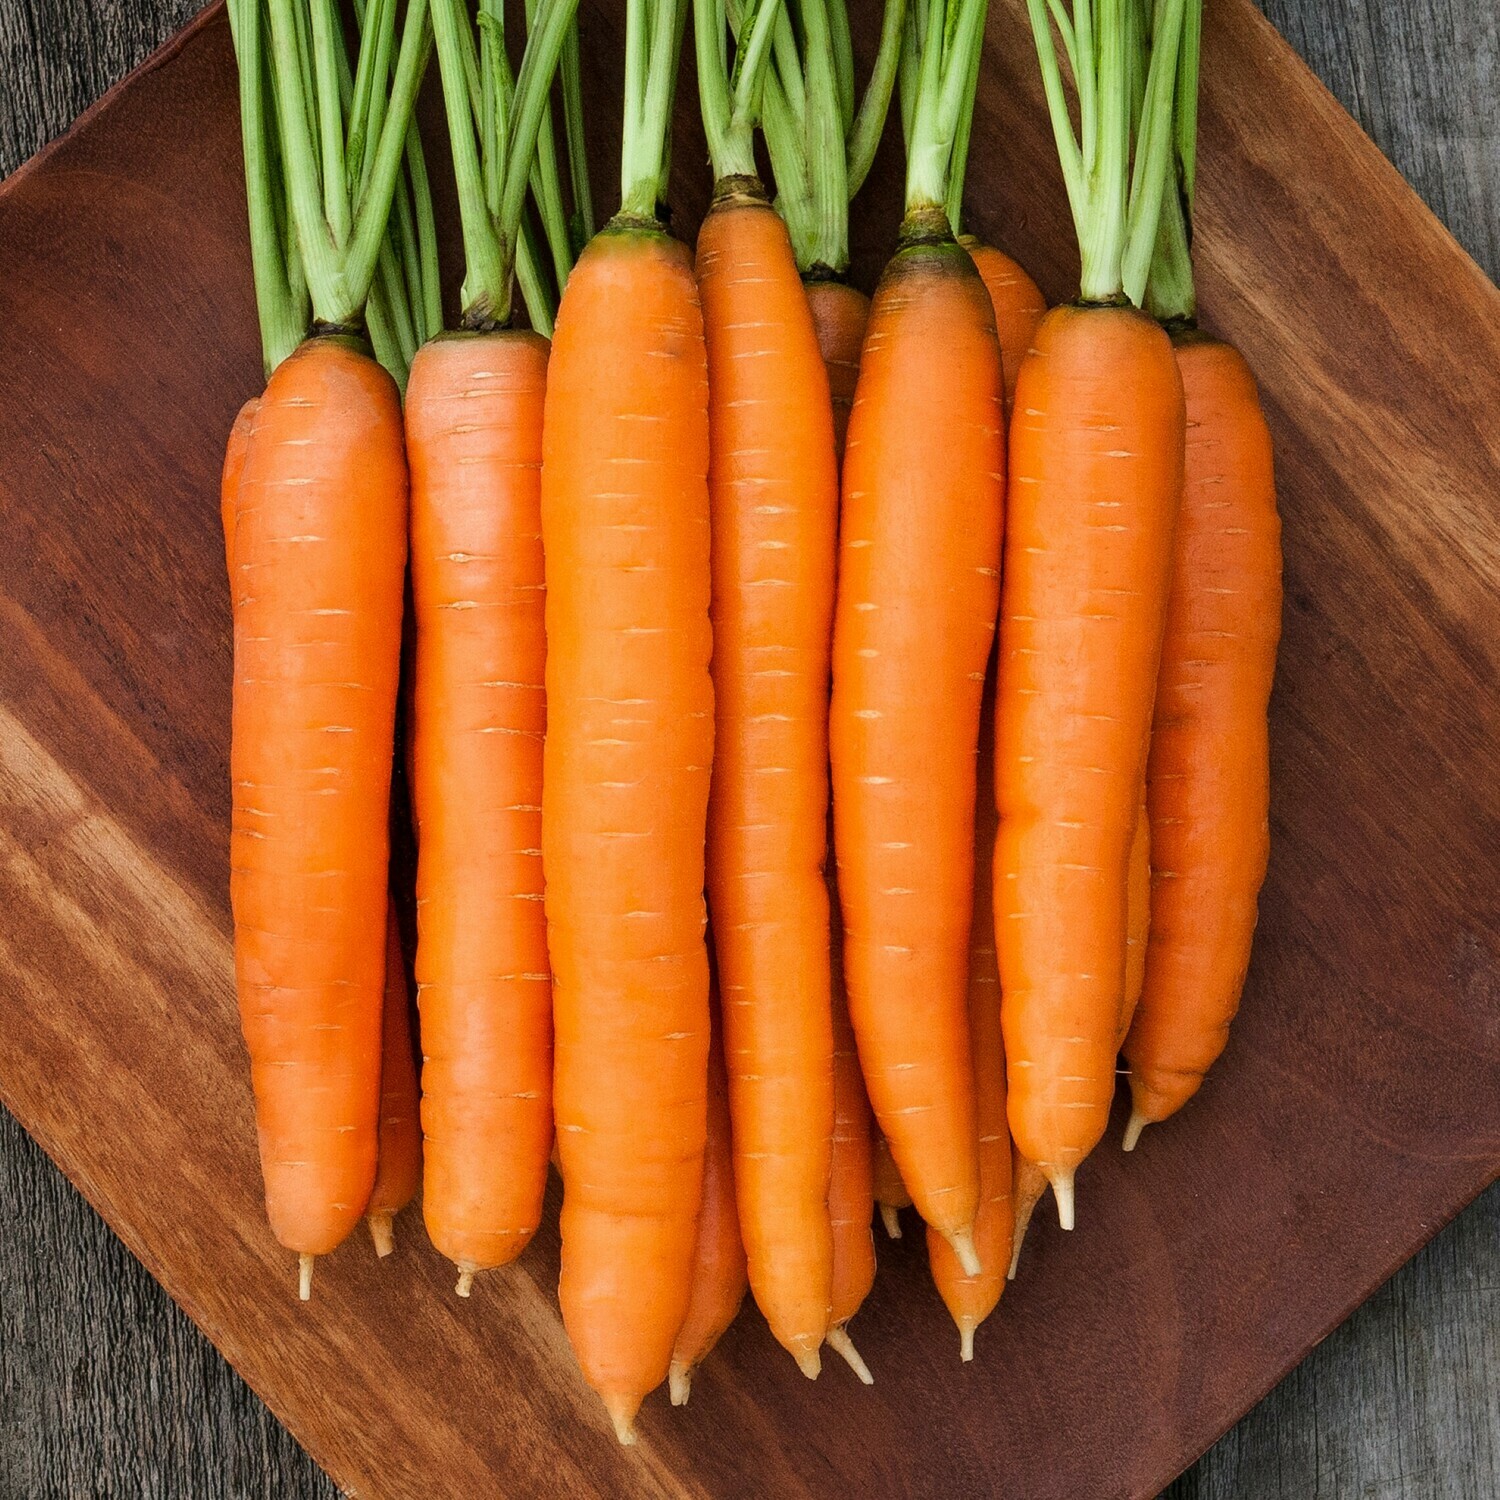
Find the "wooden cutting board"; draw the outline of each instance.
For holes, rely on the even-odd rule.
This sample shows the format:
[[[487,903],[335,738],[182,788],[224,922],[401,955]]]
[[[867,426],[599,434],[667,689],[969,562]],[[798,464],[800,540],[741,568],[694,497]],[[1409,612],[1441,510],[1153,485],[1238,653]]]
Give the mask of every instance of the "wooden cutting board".
[[[700,1376],[686,1411],[648,1401],[640,1449],[620,1451],[576,1371],[556,1313],[556,1221],[515,1269],[484,1278],[466,1304],[410,1214],[395,1258],[379,1265],[361,1238],[320,1264],[314,1302],[304,1307],[262,1219],[248,1084],[234,1010],[226,891],[230,627],[215,495],[222,444],[235,408],[259,386],[229,39],[219,12],[204,16],[0,191],[0,1098],[350,1495],[389,1497],[1059,1497],[1094,1500],[1154,1495],[1500,1170],[1500,296],[1246,0],[1211,0],[1206,39],[1199,266],[1206,322],[1240,344],[1260,374],[1278,449],[1287,559],[1285,636],[1274,708],[1274,852],[1245,1008],[1224,1059],[1193,1106],[1124,1159],[1115,1132],[1080,1175],[1080,1229],[1033,1228],[1024,1267],[967,1368],[925,1269],[920,1235],[881,1248],[881,1276],[854,1329],[878,1382],[863,1390],[836,1364],[809,1386],[747,1311]],[[1077,270],[1020,0],[995,0],[970,171],[972,226],[1028,263],[1052,297],[1068,296]],[[600,198],[612,196],[621,8],[589,0],[584,25]],[[856,270],[869,284],[891,242],[900,174],[889,147],[855,218]],[[691,93],[679,111],[678,227],[692,228],[707,190]]]

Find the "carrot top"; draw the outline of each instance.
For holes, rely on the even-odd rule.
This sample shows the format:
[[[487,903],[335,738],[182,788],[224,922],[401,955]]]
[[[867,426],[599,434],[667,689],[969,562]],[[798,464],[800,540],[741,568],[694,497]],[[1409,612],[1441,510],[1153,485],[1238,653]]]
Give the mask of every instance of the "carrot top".
[[[267,50],[270,35],[264,0],[229,0],[229,16],[239,69],[241,122],[254,279],[267,377],[309,333],[312,310],[290,202],[285,151],[276,126],[286,117],[277,74]],[[397,171],[391,211],[379,249],[365,314],[376,357],[402,386],[414,348],[440,324],[435,221],[423,152],[415,127],[409,124],[404,145],[404,169]],[[335,72],[341,108],[350,111],[350,147],[345,159],[364,161],[363,142],[384,120],[384,97],[372,87],[376,65],[390,70],[390,47],[375,46],[362,53],[360,74],[352,76],[342,40],[329,35],[326,57]],[[300,81],[306,110],[314,114],[312,64],[299,53]],[[369,22],[389,28],[395,12],[372,15],[362,2],[354,8],[362,33]],[[298,27],[299,48],[312,28]]]
[[[914,0],[903,49],[910,59],[903,80],[903,120],[906,126],[907,158],[905,205],[908,217],[934,211],[946,214],[949,201],[961,195],[967,147],[968,125],[977,78],[988,0]]]
[[[755,0],[737,33],[738,39],[732,66],[728,54],[729,25],[724,0],[694,0],[694,24],[700,104],[715,179],[758,176],[754,151],[754,128],[761,109],[761,97],[777,21],[785,18],[781,0]],[[810,12],[820,10],[821,0],[807,0],[803,7],[804,19],[811,26]]]
[[[1143,14],[1139,0],[1027,0],[1048,107],[1079,243],[1082,266],[1080,296],[1086,302],[1142,301],[1161,211],[1163,183],[1172,154],[1173,106],[1186,0],[1156,0],[1148,69],[1141,78]],[[1052,33],[1054,23],[1076,85],[1079,124],[1075,131]]]
[[[273,81],[291,218],[317,324],[334,329],[359,329],[388,236],[392,204],[407,146],[412,112],[430,44],[426,0],[409,0],[392,79],[390,72],[396,25],[396,0],[371,0],[365,19],[355,76],[350,79],[336,0],[263,0],[268,9]],[[418,299],[424,317],[436,298]],[[436,254],[433,236],[429,267],[435,279]],[[251,27],[238,28],[246,41]]]
[[[549,93],[560,59],[572,52],[576,85],[576,0],[528,0],[526,11],[529,32],[519,84],[511,72],[501,0],[479,0],[477,47],[465,0],[433,0],[433,20],[461,215],[466,264],[463,291],[463,327],[482,331],[506,325],[512,316],[512,272],[519,278],[533,327],[546,335],[551,332],[556,299],[543,264],[549,256],[558,289],[571,271],[574,244],[561,189]],[[582,158],[581,88],[564,89],[570,157]],[[575,159],[572,174],[576,212],[586,222],[590,216],[586,165]],[[534,194],[547,242],[543,248],[523,212],[528,183]]]
[[[1173,120],[1171,169],[1165,175],[1160,223],[1146,285],[1145,306],[1152,316],[1165,323],[1194,323],[1196,316],[1196,296],[1191,256],[1196,177],[1197,125],[1202,16],[1202,0],[1186,0],[1179,50]]]
[[[778,209],[786,221],[799,268],[805,274],[842,276],[848,269],[848,207],[867,176],[883,131],[895,82],[908,0],[885,0],[877,55],[863,96],[856,111],[852,45],[845,0],[803,0],[799,10],[802,21],[801,44],[784,10],[777,18],[773,64],[765,81],[761,123],[776,180]]]

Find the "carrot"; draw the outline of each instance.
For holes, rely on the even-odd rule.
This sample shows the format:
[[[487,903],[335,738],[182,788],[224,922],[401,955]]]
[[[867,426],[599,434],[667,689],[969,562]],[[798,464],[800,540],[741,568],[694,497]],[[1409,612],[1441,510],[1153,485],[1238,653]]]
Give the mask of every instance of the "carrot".
[[[433,0],[433,20],[464,234],[464,301],[460,332],[432,339],[415,355],[407,396],[407,443],[412,469],[412,587],[416,634],[411,721],[413,807],[418,835],[416,965],[423,1031],[422,1116],[427,1142],[426,1223],[433,1242],[458,1268],[457,1295],[468,1296],[476,1273],[508,1263],[521,1253],[540,1222],[552,1137],[552,1001],[542,869],[543,740],[546,728],[544,599],[540,477],[549,344],[538,332],[510,329],[514,267],[535,328],[551,328],[550,291],[521,221],[525,184],[536,183],[557,273],[567,276],[568,250],[546,94],[568,28],[537,14],[522,65],[530,77],[511,132],[497,110],[517,92],[505,49],[477,43],[463,0]],[[475,120],[469,80],[478,80],[481,117]]]
[[[221,521],[225,542],[227,572],[232,590],[234,579],[234,527],[241,481],[260,400],[259,396],[249,398],[238,411],[227,440],[221,480]]]
[[[872,1146],[873,1195],[880,1209],[883,1224],[889,1239],[903,1238],[899,1217],[900,1210],[912,1207],[912,1200],[893,1158],[889,1143],[877,1127],[873,1127]]]
[[[685,1320],[676,1335],[669,1372],[670,1397],[673,1405],[686,1405],[695,1369],[718,1342],[739,1311],[748,1284],[746,1256],[739,1225],[727,1083],[721,1035],[717,1025],[712,1026],[708,1067],[707,1130],[702,1195],[698,1215],[689,1301]],[[718,1022],[718,1005],[711,993],[711,1009]]]
[[[1048,1179],[1040,1167],[1023,1155],[1013,1144],[1012,1153],[1011,1187],[1013,1207],[1013,1223],[1010,1262],[1007,1273],[1008,1279],[1015,1279],[1022,1245],[1036,1206],[1049,1187]]]
[[[874,297],[845,455],[831,727],[836,843],[850,1008],[872,1106],[918,1211],[950,1242],[969,1275],[980,1270],[971,1239],[979,1192],[974,1093],[967,1023],[967,955],[973,871],[974,762],[984,670],[993,639],[1004,481],[1002,373],[991,303],[968,255],[953,241],[943,207],[953,126],[952,76],[970,77],[968,59],[983,30],[984,0],[964,0],[946,65],[932,52],[917,111],[901,243]]]
[[[1152,843],[1152,918],[1140,1007],[1125,1046],[1134,1105],[1125,1143],[1132,1148],[1145,1125],[1166,1119],[1190,1098],[1221,1051],[1243,987],[1268,855],[1269,762],[1267,712],[1280,629],[1281,557],[1271,441],[1250,368],[1234,348],[1198,333],[1188,236],[1194,184],[1200,2],[1188,5],[1177,106],[1178,169],[1185,193],[1168,192],[1146,299],[1150,310],[1169,326],[1186,395],[1188,434],[1182,507],[1177,534],[1147,781]]]
[[[632,82],[622,161],[623,210],[584,250],[566,285],[557,320],[546,395],[542,482],[549,721],[544,760],[543,845],[555,1022],[554,1106],[564,1187],[560,1295],[564,1321],[586,1379],[602,1397],[621,1443],[634,1442],[634,1418],[643,1396],[665,1378],[689,1299],[706,1132],[708,968],[704,938],[704,846],[713,732],[709,610],[708,389],[701,306],[688,252],[656,224],[681,0],[658,0],[649,49],[635,30],[645,19],[632,7],[627,55],[648,73]]]
[[[410,996],[394,899],[388,903],[386,963],[383,1006],[381,1087],[376,1176],[366,1208],[367,1223],[377,1255],[383,1259],[394,1250],[393,1220],[416,1196],[422,1180],[422,1140],[418,1109],[418,1084],[410,1027]]]
[[[989,676],[980,730],[979,793],[976,811],[975,866],[968,987],[968,1011],[977,1112],[980,1204],[974,1227],[975,1246],[982,1264],[979,1274],[966,1274],[946,1241],[929,1227],[927,1237],[930,1267],[936,1285],[960,1332],[962,1362],[972,1361],[975,1329],[992,1313],[1003,1292],[1012,1247],[1011,1146],[1006,1121],[1006,1068],[1000,1017],[1000,998],[990,871],[998,820],[992,794],[993,676]]]
[[[827,377],[786,227],[766,199],[755,170],[752,108],[777,8],[764,7],[739,53],[732,91],[712,0],[698,0],[695,23],[700,100],[716,181],[713,202],[699,232],[696,265],[708,355],[715,757],[709,805],[707,855],[708,901],[722,995],[737,1194],[751,1289],[774,1334],[809,1378],[816,1378],[830,1318],[833,1242],[828,1205],[834,1113],[828,895],[824,880],[828,821],[827,721],[839,487]],[[805,9],[807,24],[827,26],[820,0]]]
[[[1184,421],[1181,384],[1168,340],[1152,320],[1123,302],[1122,293],[1139,300],[1159,213],[1182,0],[1169,0],[1143,106],[1134,170],[1141,192],[1129,195],[1131,116],[1123,11],[1101,12],[1100,48],[1081,84],[1100,114],[1087,165],[1074,138],[1045,8],[1032,5],[1033,28],[1083,255],[1081,302],[1048,312],[1019,371],[1010,436],[1012,495],[1005,551],[996,724],[996,778],[1000,825],[995,861],[995,912],[1009,1085],[1008,1117],[1016,1147],[1051,1183],[1064,1229],[1073,1226],[1073,1176],[1108,1122],[1125,978],[1128,870],[1164,619],[1173,527],[1180,495]]]
[[[271,147],[260,13],[238,0],[231,15],[239,63],[252,250],[269,380],[254,417],[226,543],[234,602],[231,878],[237,987],[252,1072],[268,1212],[277,1240],[300,1254],[300,1294],[308,1297],[314,1256],[333,1250],[365,1212],[376,1174],[387,935],[388,815],[405,553],[407,479],[397,386],[352,333],[330,332],[297,344],[307,316],[300,275],[306,270],[312,314],[325,329],[357,329],[381,251],[424,54],[425,7],[417,0],[409,11],[382,126],[370,133],[370,169],[350,155],[339,108],[348,65],[336,35],[320,26],[308,57],[292,5],[272,5],[270,31],[282,139]],[[289,256],[276,224],[281,164],[306,268]],[[309,76],[328,107],[316,149],[307,115],[303,78]],[[392,54],[394,15],[367,44]],[[350,180],[364,185],[355,213]]]
[[[412,577],[416,638],[411,726],[414,812],[418,834],[416,960],[423,1034],[422,1116],[426,1145],[425,1219],[433,1244],[459,1268],[459,1295],[467,1295],[474,1273],[507,1263],[524,1249],[540,1220],[552,1130],[551,994],[541,868],[542,741],[546,724],[539,471],[548,344],[532,332],[497,332],[436,340],[418,351],[408,391],[405,428],[412,471]]]
[[[255,1087],[268,1210],[279,1241],[306,1256],[328,1253],[363,1215],[375,1175],[385,954],[387,823],[405,555],[406,472],[395,383],[350,339],[327,337],[310,341],[279,366],[266,387],[243,476],[235,532],[235,683],[231,767],[234,795],[230,888],[236,923],[236,974]]]

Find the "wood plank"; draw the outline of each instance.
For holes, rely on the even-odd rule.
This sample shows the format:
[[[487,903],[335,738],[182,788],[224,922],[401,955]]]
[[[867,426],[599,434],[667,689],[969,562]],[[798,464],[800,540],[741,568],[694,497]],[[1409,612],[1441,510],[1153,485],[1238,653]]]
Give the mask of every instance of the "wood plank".
[[[1471,1070],[1495,1065],[1495,1035],[1459,1046],[1493,1008],[1493,914],[1494,752],[1463,695],[1494,683],[1479,607],[1495,544],[1468,497],[1493,492],[1497,458],[1479,422],[1494,389],[1443,390],[1445,339],[1471,338],[1479,370],[1494,373],[1494,292],[1464,267],[1386,168],[1241,11],[1212,36],[1219,72],[1255,100],[1274,75],[1277,110],[1229,125],[1221,91],[1206,123],[1216,160],[1244,147],[1241,130],[1266,130],[1216,207],[1204,206],[1205,302],[1254,356],[1272,397],[1306,602],[1293,599],[1278,716],[1278,848],[1256,976],[1256,1026],[1241,1031],[1220,1088],[1140,1171],[1103,1158],[1093,1172],[1099,1219],[1065,1246],[1054,1233],[994,1337],[996,1365],[959,1380],[945,1327],[914,1254],[891,1263],[862,1338],[893,1371],[870,1396],[788,1382],[761,1329],[739,1329],[684,1423],[653,1416],[654,1466],[621,1468],[592,1419],[565,1453],[611,1493],[738,1493],[739,1460],[763,1450],[765,1481],[790,1494],[980,1483],[993,1446],[1030,1437],[995,1421],[1084,1402],[1078,1445],[1017,1449],[1015,1462],[1053,1460],[1027,1493],[1114,1493],[1071,1464],[1105,1460],[1122,1493],[1146,1493],[1251,1396],[1246,1373],[1283,1363],[1356,1297],[1496,1167],[1494,1091],[1475,1095]],[[565,1431],[579,1392],[546,1329],[555,1251],[495,1295],[528,1334],[459,1326],[430,1254],[400,1290],[345,1251],[309,1321],[266,1296],[285,1272],[261,1230],[224,966],[222,791],[226,612],[217,596],[210,496],[222,427],[254,373],[223,36],[208,31],[176,54],[169,100],[159,68],[110,110],[111,142],[80,137],[0,201],[0,245],[19,285],[2,293],[7,337],[43,352],[32,385],[0,397],[0,434],[12,441],[25,414],[32,447],[0,460],[4,506],[0,604],[29,661],[0,667],[0,786],[15,806],[0,888],[49,943],[5,955],[0,1086],[137,1249],[263,1387],[286,1378],[294,1423],[335,1466],[380,1493],[415,1493],[419,1467],[383,1468],[333,1345],[369,1353],[361,1378],[377,1380],[413,1351],[402,1319],[424,1306],[423,1338],[456,1324],[440,1350],[404,1366],[418,1438],[439,1442],[462,1410],[487,1434],[514,1412]],[[1111,1456],[1108,1436],[1140,1432],[1140,1400],[1089,1399],[1085,1352],[1139,1363],[1149,1348],[1116,1325],[1108,1275],[1138,1287],[1145,1330],[1177,1320],[1177,1388],[1162,1391],[1152,1453]],[[998,19],[982,127],[1024,163],[1049,160],[1013,10]],[[1046,260],[1062,221],[1020,218],[1032,185],[991,158],[975,181],[978,226],[1024,251],[1057,291],[1069,270]],[[1392,269],[1358,215],[1329,213],[1318,171],[1291,142],[1292,119],[1328,129],[1372,219],[1404,245],[1395,306],[1361,295]],[[1307,1184],[1266,1101],[1280,1097],[1328,1135],[1330,1158]],[[521,1493],[561,1475],[560,1456],[516,1438],[493,1462]],[[459,1354],[472,1372],[507,1353],[523,1370],[433,1413]],[[1313,433],[1283,396],[1307,391],[1340,404],[1340,429]],[[78,526],[27,527],[40,495],[118,544],[90,552]],[[108,179],[118,198],[85,204],[62,240],[56,227],[67,187]],[[1284,1305],[1276,1281],[1308,1275],[1280,1237],[1283,1213],[1322,1274]],[[1392,1226],[1386,1177],[1415,1161],[1426,1169],[1400,1202],[1424,1221]],[[1389,1022],[1391,1044],[1346,1056],[1351,1023]],[[152,329],[171,388],[140,371],[141,329]],[[861,263],[873,268],[890,225],[873,203]],[[907,1467],[943,1422],[952,1441],[918,1472]],[[113,1094],[130,1126],[97,1120],[97,1096]],[[1015,1367],[1025,1340],[1046,1351],[1046,1371]],[[166,250],[183,283],[142,274]],[[1472,977],[1434,991],[1455,952]],[[1302,297],[1301,269],[1344,300]],[[1437,1075],[1447,1097],[1424,1102],[1416,1081]],[[1373,807],[1407,845],[1394,861]],[[160,452],[149,427],[165,406],[171,428]],[[1250,1237],[1230,1261],[1215,1229]],[[1168,1232],[1190,1207],[1199,1215],[1183,1243]],[[78,1021],[97,1051],[79,1068]],[[120,1054],[138,1064],[130,1080],[110,1072]],[[116,309],[117,327],[98,329],[98,307]],[[135,385],[90,383],[128,369]],[[222,1210],[206,1223],[195,1188]],[[699,159],[686,130],[678,166]],[[1323,244],[1329,217],[1349,240]],[[205,1116],[227,1133],[205,1146]],[[1464,785],[1490,800],[1464,808]]]

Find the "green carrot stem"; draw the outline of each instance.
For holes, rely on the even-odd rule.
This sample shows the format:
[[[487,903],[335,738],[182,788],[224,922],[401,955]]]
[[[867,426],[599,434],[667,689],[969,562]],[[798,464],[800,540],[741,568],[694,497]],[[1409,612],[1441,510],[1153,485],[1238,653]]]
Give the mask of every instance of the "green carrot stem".
[[[886,0],[875,62],[850,131],[847,155],[847,188],[850,199],[859,191],[867,177],[883,134],[893,90],[897,79],[908,18],[908,0]]]
[[[1202,0],[1187,0],[1179,49],[1174,118],[1174,170],[1169,168],[1164,183],[1160,222],[1145,292],[1145,308],[1162,322],[1192,323],[1196,318],[1196,295],[1191,256],[1193,202],[1195,194],[1197,124]]]
[[[846,0],[825,0],[831,37],[843,135],[847,139],[852,132],[856,110],[856,99],[852,37]]]
[[[551,86],[565,42],[576,15],[577,0],[540,0],[509,106],[509,117],[504,146],[505,162],[497,222],[502,241],[513,246],[516,242],[539,134],[548,111]]]
[[[686,0],[627,0],[627,105],[621,157],[621,215],[627,218],[653,223],[665,191],[668,129],[676,80],[676,61],[687,12]]]
[[[769,62],[781,0],[754,0],[746,25],[741,26],[732,71],[726,67],[723,41],[726,29],[725,14],[716,0],[694,0],[695,34],[701,112],[715,178],[719,180],[734,176],[755,177],[757,173],[754,150],[754,127],[761,108],[765,69]]]
[[[821,269],[841,274],[849,262],[847,151],[839,89],[833,32],[825,0],[802,0],[801,11],[804,39],[807,100],[806,135],[814,214],[812,232],[805,250],[809,269]]]
[[[266,377],[297,347],[307,333],[307,306],[296,295],[288,277],[284,236],[277,222],[277,201],[281,194],[273,157],[269,149],[265,68],[261,20],[255,0],[230,0],[229,15],[239,71],[241,124],[254,283]]]
[[[962,205],[964,181],[971,138],[975,96],[982,57],[982,48],[976,48],[971,59],[971,75],[968,86],[967,104],[959,113],[953,145],[946,210],[952,234],[956,238],[962,234]]]
[[[1151,57],[1131,180],[1125,242],[1121,267],[1121,283],[1126,296],[1137,306],[1143,303],[1148,274],[1156,245],[1164,192],[1175,157],[1174,109],[1185,0],[1164,0],[1153,28]]]
[[[531,187],[552,258],[554,273],[558,286],[564,285],[571,270],[573,253],[559,171],[552,105],[549,98],[545,103],[539,129],[531,179]],[[533,29],[539,0],[526,0],[525,10],[528,33]],[[574,33],[574,25],[569,26],[567,36]],[[564,36],[563,54],[567,50]]]
[[[573,248],[575,256],[595,233],[595,222],[583,120],[583,100],[578,29],[576,15],[567,32],[559,67],[571,192]]]
[[[317,97],[324,214],[336,245],[341,246],[347,241],[351,230],[348,182],[344,158],[344,122],[340,88],[340,63],[347,67],[347,55],[339,17],[331,0],[312,0],[311,15],[314,78]]]
[[[906,213],[924,210],[942,211],[954,186],[954,146],[958,133],[960,116],[970,103],[977,72],[973,61],[982,43],[988,0],[929,0],[926,30],[921,39],[921,65],[909,141],[906,186]],[[961,194],[961,178],[956,187]]]

